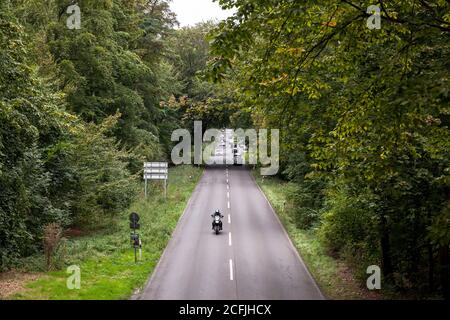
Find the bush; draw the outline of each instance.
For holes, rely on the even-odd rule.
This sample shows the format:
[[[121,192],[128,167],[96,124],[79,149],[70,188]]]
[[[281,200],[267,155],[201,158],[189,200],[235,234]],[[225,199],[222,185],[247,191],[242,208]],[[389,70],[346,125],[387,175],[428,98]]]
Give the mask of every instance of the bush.
[[[323,210],[324,200],[324,194],[325,182],[319,178],[317,179],[306,179],[302,182],[295,184],[295,186],[288,189],[287,196],[288,203],[289,203],[293,206],[292,210],[294,213],[295,224],[302,229],[308,229],[314,226],[320,219]]]
[[[327,191],[327,199],[325,205],[325,209],[319,229],[319,235],[322,240],[331,251],[344,257],[356,267],[363,274],[367,266],[375,264],[378,265],[380,260],[380,255],[378,245],[378,240],[379,233],[377,216],[373,208],[375,207],[374,197],[368,192],[352,192],[347,186],[334,186]]]

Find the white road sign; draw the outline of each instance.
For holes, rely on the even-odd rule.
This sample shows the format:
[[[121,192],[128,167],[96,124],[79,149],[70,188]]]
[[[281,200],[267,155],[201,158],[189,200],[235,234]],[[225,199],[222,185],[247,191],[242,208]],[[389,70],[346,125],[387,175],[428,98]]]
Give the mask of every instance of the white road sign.
[[[144,163],[144,168],[168,168],[168,163],[166,162],[148,162]]]
[[[165,174],[144,174],[144,179],[147,180],[167,180],[168,178],[169,177]]]
[[[166,174],[168,173],[168,169],[166,168],[145,168],[144,170],[144,174]]]
[[[167,197],[167,191],[168,169],[168,163],[166,162],[148,162],[144,163],[144,173],[143,177],[145,181],[145,197],[147,197],[147,181],[150,180],[163,180],[164,182],[164,189],[165,197]]]

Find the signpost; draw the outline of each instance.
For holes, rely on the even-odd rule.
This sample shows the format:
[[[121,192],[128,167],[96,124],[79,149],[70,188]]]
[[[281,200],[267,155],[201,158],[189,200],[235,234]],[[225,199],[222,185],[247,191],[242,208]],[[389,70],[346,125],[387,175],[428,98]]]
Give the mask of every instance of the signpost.
[[[137,257],[137,249],[139,249],[139,259],[143,258],[142,257],[142,244],[138,233],[136,233],[136,230],[140,228],[140,224],[138,223],[140,219],[139,215],[137,213],[133,212],[134,213],[131,213],[129,217],[130,223],[130,227],[133,231],[130,236],[131,240],[131,244],[133,245],[135,254],[135,262],[136,264],[138,260]]]
[[[168,163],[166,162],[148,162],[144,163],[144,175],[143,177],[145,181],[145,196],[147,199],[147,181],[150,180],[163,180],[164,182],[164,194],[166,199],[167,197],[167,191],[168,169]]]

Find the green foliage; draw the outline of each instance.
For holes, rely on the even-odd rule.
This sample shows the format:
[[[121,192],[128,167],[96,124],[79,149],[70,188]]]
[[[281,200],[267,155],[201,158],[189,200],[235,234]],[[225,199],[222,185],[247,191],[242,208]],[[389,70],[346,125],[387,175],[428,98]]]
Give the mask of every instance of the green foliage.
[[[127,168],[128,159],[133,155],[119,147],[114,138],[108,137],[107,133],[114,127],[120,115],[106,119],[100,126],[92,123],[86,124],[74,133],[73,137],[68,142],[61,142],[49,151],[49,160],[54,163],[55,159],[59,158],[58,169],[68,170],[53,176],[61,182],[53,191],[58,194],[58,198],[61,205],[69,208],[73,216],[71,223],[84,228],[90,225],[99,224],[103,219],[113,217],[129,207],[136,195],[137,189],[136,177],[131,175]]]
[[[206,69],[206,65],[209,58],[209,44],[206,39],[207,33],[216,25],[210,21],[205,23],[200,23],[192,27],[185,27],[175,31],[172,36],[168,39],[168,43],[170,50],[169,60],[177,72],[178,80],[182,86],[181,93],[196,101],[202,101],[214,95],[215,86],[201,78],[200,74]]]
[[[238,95],[232,92],[236,87],[230,86],[216,85],[206,80],[205,73],[209,56],[210,43],[208,41],[208,33],[217,25],[211,21],[190,27],[185,27],[174,31],[168,39],[169,52],[166,61],[176,70],[175,77],[172,81],[178,91],[174,91],[174,95],[165,101],[164,105],[180,120],[179,125],[192,130],[194,121],[202,121],[204,130],[211,128],[222,128],[234,124],[247,129],[251,121],[250,115],[240,108]]]
[[[96,2],[83,1],[78,4],[82,7],[83,27],[79,30],[68,30],[64,21],[50,26],[47,34],[50,51],[58,69],[58,77],[63,80],[57,88],[67,93],[67,100],[71,110],[80,115],[84,120],[99,123],[106,117],[120,111],[122,115],[114,132],[115,136],[120,139],[122,145],[131,148],[145,144],[145,148],[139,148],[142,155],[149,159],[161,157],[157,136],[159,135],[157,127],[153,126],[151,112],[157,112],[159,101],[154,98],[158,80],[151,69],[157,67],[158,61],[148,62],[144,60],[150,48],[142,47],[139,41],[144,37],[150,37],[137,25],[148,18],[148,14],[137,10],[138,1],[118,1],[106,2],[102,5]],[[61,4],[57,11],[64,10],[66,4]],[[159,32],[158,28],[151,32]],[[142,129],[151,133],[146,134]]]
[[[42,149],[54,142],[56,137],[62,132],[60,127],[67,117],[56,105],[60,101],[40,84],[33,71],[27,64],[26,55],[26,48],[23,44],[23,30],[11,14],[8,3],[2,3],[0,7],[0,111],[0,239],[0,270],[21,256],[29,254],[39,245],[39,235],[43,225],[56,219],[66,220],[68,214],[56,208],[50,202],[48,188],[51,181],[51,176],[45,167]]]
[[[209,128],[221,128],[225,127],[229,125],[230,117],[234,111],[228,105],[224,104],[222,100],[210,98],[203,102],[194,102],[190,105],[188,101],[188,106],[185,111],[182,119],[188,128],[193,128],[194,121],[202,121],[204,129]]]
[[[299,184],[295,197],[301,217],[309,219],[306,213],[310,208],[318,213],[313,219],[322,221],[324,237],[337,251],[359,252],[356,261],[362,268],[379,261],[386,279],[401,289],[419,288],[421,292],[439,289],[446,296],[450,296],[450,268],[448,232],[450,225],[448,214],[450,139],[448,108],[449,103],[450,5],[447,1],[425,2],[403,0],[380,3],[382,26],[380,30],[367,28],[367,8],[374,3],[370,1],[288,1],[222,0],[223,7],[237,6],[236,14],[220,24],[213,33],[211,52],[213,56],[209,65],[209,78],[226,84],[234,83],[243,89],[241,106],[250,107],[256,126],[281,128],[281,158],[284,175]],[[325,195],[325,202],[318,201],[321,195]]]
[[[146,283],[149,274],[155,267],[171,236],[191,194],[202,174],[202,169],[190,166],[179,166],[170,169],[170,175],[173,180],[168,186],[168,197],[165,201],[162,190],[158,190],[151,194],[147,200],[141,199],[132,204],[129,210],[111,219],[107,218],[108,225],[94,233],[84,236],[66,240],[64,246],[65,255],[59,258],[64,270],[51,272],[42,275],[35,281],[28,284],[26,289],[11,298],[16,299],[48,299],[52,300],[103,299],[111,300],[124,299],[129,299],[131,294]],[[136,264],[134,260],[134,252],[129,241],[129,221],[128,217],[130,212],[139,212],[141,220],[141,228],[139,232],[143,244],[142,253],[142,261]],[[82,282],[80,290],[67,290],[66,283],[68,275],[64,267],[74,264],[79,265],[82,271]],[[44,265],[41,257],[34,257],[38,266]]]
[[[75,226],[86,229],[97,229],[105,219],[114,217],[127,208],[136,196],[142,161],[164,159],[170,146],[170,131],[176,126],[177,120],[175,116],[162,121],[166,116],[159,102],[172,94],[173,67],[162,60],[166,38],[175,21],[166,1],[129,1],[115,0],[95,1],[85,0],[77,2],[82,12],[82,29],[70,31],[66,26],[66,9],[73,1],[20,0],[16,1],[7,0],[0,3],[0,230],[0,270],[17,264],[18,259],[42,249],[42,234],[44,226],[55,222],[63,227]]]
[[[293,206],[292,211],[295,216],[295,221],[298,227],[302,229],[308,229],[317,224],[321,217],[324,199],[325,198],[324,189],[325,184],[323,180],[315,179],[313,180],[306,180],[302,183],[297,184],[287,192],[287,198]]]
[[[322,217],[320,232],[325,244],[331,249],[336,252],[340,252],[355,263],[355,267],[360,269],[361,274],[365,274],[365,266],[360,264],[360,261],[366,261],[378,265],[379,249],[377,242],[378,232],[377,228],[378,224],[376,212],[376,204],[369,190],[361,191],[351,190],[345,185],[340,186],[335,186],[328,191],[325,207],[328,209]]]

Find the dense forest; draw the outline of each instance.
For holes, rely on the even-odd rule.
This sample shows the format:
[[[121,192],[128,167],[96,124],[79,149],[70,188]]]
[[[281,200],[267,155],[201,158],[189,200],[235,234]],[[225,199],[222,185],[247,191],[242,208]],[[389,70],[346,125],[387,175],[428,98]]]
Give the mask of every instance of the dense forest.
[[[349,261],[363,278],[368,265],[380,265],[385,279],[396,291],[450,297],[450,122],[450,2],[421,0],[374,1],[362,0],[313,1],[271,0],[218,0],[224,9],[237,8],[234,15],[219,23],[209,22],[186,28],[177,28],[176,17],[165,0],[79,0],[82,28],[70,30],[66,24],[68,7],[77,2],[69,0],[1,0],[0,9],[0,271],[10,268],[21,258],[41,251],[45,226],[56,223],[62,227],[95,227],[101,220],[124,212],[138,196],[142,161],[170,160],[171,134],[175,128],[192,128],[193,121],[202,119],[204,128],[280,128],[280,178],[294,183],[296,187],[288,196],[295,204],[294,218],[298,228],[313,230],[333,255]],[[381,8],[381,29],[368,29],[368,7],[375,4]]]
[[[197,71],[205,69],[208,56],[208,44],[205,37],[213,25],[209,23],[200,24],[194,28],[176,29],[177,21],[167,1],[123,0],[83,0],[77,2],[81,9],[81,29],[68,29],[67,22],[71,15],[66,10],[76,2],[67,0],[1,0],[0,5],[0,263],[0,270],[9,269],[20,258],[42,250],[42,237],[46,226],[55,223],[61,227],[97,228],[104,220],[124,212],[138,195],[143,161],[169,160],[172,143],[171,134],[174,129],[189,123],[195,110],[215,98],[214,85],[197,77]]]

